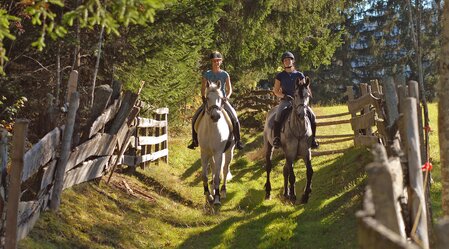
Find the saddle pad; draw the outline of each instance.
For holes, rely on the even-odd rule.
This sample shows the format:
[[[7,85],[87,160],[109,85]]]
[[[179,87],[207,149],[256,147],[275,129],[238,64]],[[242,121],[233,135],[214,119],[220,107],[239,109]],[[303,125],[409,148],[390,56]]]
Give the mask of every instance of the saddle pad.
[[[222,112],[227,123],[231,133],[233,133],[232,132],[234,128],[231,119],[226,111],[224,111]],[[194,128],[197,133],[198,131],[198,127],[201,120],[205,115],[204,116],[204,112],[201,112],[196,121],[194,125]]]

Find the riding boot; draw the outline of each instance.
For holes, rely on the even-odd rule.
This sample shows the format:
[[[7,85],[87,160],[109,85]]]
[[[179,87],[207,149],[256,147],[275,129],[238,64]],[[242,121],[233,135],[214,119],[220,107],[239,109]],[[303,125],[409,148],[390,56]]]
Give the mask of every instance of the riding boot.
[[[233,126],[234,126],[233,133],[235,140],[235,147],[240,150],[243,149],[243,144],[240,139],[240,125],[238,121],[236,120],[235,119]]]
[[[274,126],[273,128],[274,132],[274,136],[273,145],[276,149],[277,148],[281,147],[281,143],[280,136],[281,125],[279,121],[274,121]]]
[[[199,145],[196,131],[195,130],[195,124],[197,119],[202,111],[202,105],[199,109],[195,114],[192,119],[192,140],[191,144],[190,144],[186,147],[193,150]]]
[[[311,147],[313,149],[317,149],[319,146],[319,144],[317,140],[316,139],[316,120],[313,118],[311,118],[311,130],[312,128]]]

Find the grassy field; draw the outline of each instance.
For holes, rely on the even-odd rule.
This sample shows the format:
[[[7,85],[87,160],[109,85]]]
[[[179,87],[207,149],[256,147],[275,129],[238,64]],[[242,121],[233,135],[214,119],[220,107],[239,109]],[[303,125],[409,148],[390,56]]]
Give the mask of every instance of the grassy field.
[[[307,205],[291,205],[280,198],[283,183],[282,168],[284,161],[278,151],[274,157],[274,169],[272,175],[272,200],[264,200],[264,189],[265,177],[261,131],[254,129],[244,129],[242,138],[246,144],[245,149],[236,153],[231,169],[234,178],[228,184],[228,195],[221,208],[213,210],[205,204],[201,179],[200,152],[186,149],[190,134],[181,130],[169,139],[170,156],[168,164],[152,164],[145,170],[140,169],[134,174],[123,172],[115,174],[110,185],[102,181],[83,184],[64,190],[61,209],[57,214],[45,212],[27,238],[21,241],[19,248],[306,248],[357,248],[357,238],[355,212],[360,209],[366,179],[363,167],[372,160],[369,150],[352,148],[352,141],[337,145],[323,145],[320,150],[348,148],[345,154],[317,157],[312,159],[314,169],[313,192]],[[436,126],[436,105],[430,105],[431,125],[434,130],[431,136],[431,153],[434,168],[433,172],[432,199],[434,217],[441,217],[441,189],[439,167],[439,153]],[[294,164],[297,181],[296,188],[299,196],[305,184],[305,164],[301,161]],[[320,135],[352,133],[348,124],[317,129]],[[314,107],[317,115],[347,112],[347,106]],[[133,192],[126,191],[125,182]]]

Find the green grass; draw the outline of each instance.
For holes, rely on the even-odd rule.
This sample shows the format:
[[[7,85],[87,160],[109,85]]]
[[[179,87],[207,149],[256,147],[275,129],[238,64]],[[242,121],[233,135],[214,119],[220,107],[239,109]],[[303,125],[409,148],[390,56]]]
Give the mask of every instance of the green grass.
[[[351,148],[352,142],[337,146],[349,149],[343,154],[312,158],[314,170],[313,192],[307,205],[291,205],[281,199],[283,181],[282,168],[284,161],[279,153],[275,153],[272,177],[272,200],[264,200],[264,185],[266,176],[263,168],[262,133],[256,129],[245,129],[242,136],[246,146],[243,151],[238,151],[230,167],[234,178],[228,182],[228,195],[221,208],[215,210],[205,205],[201,177],[200,152],[186,149],[190,134],[177,130],[176,136],[169,139],[170,154],[169,164],[152,164],[145,170],[138,169],[136,174],[116,173],[110,186],[103,182],[81,184],[63,192],[61,210],[56,213],[44,212],[29,236],[20,242],[19,248],[315,248],[357,248],[357,238],[355,212],[361,208],[365,179],[364,166],[372,160],[371,155],[366,148]],[[441,216],[441,189],[439,169],[439,151],[436,147],[436,105],[431,105],[431,123],[434,130],[431,137],[434,179],[436,183],[432,187],[432,200],[434,215]],[[305,164],[301,161],[295,164],[296,188],[299,197],[305,184]],[[337,125],[326,129],[317,128],[319,134],[351,133],[350,126]],[[315,107],[317,115],[346,112],[347,106]],[[133,189],[145,193],[145,197],[136,193],[140,198],[128,194],[122,186],[124,180]],[[336,149],[331,144],[321,150]]]

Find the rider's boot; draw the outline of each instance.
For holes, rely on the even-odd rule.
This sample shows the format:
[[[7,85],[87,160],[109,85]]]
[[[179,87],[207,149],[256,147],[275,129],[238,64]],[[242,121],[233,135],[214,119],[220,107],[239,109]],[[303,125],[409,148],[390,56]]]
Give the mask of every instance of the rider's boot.
[[[273,145],[276,149],[277,148],[281,147],[280,132],[281,128],[280,126],[281,126],[279,121],[274,121],[274,126],[273,128],[274,132],[274,136]]]
[[[197,133],[194,131],[192,131],[192,140],[191,144],[190,144],[186,147],[193,150],[197,147],[198,147],[198,144]]]
[[[234,124],[234,129],[233,131],[235,139],[235,147],[240,150],[243,149],[243,143],[241,142],[240,135],[240,125],[238,121],[235,121]]]

